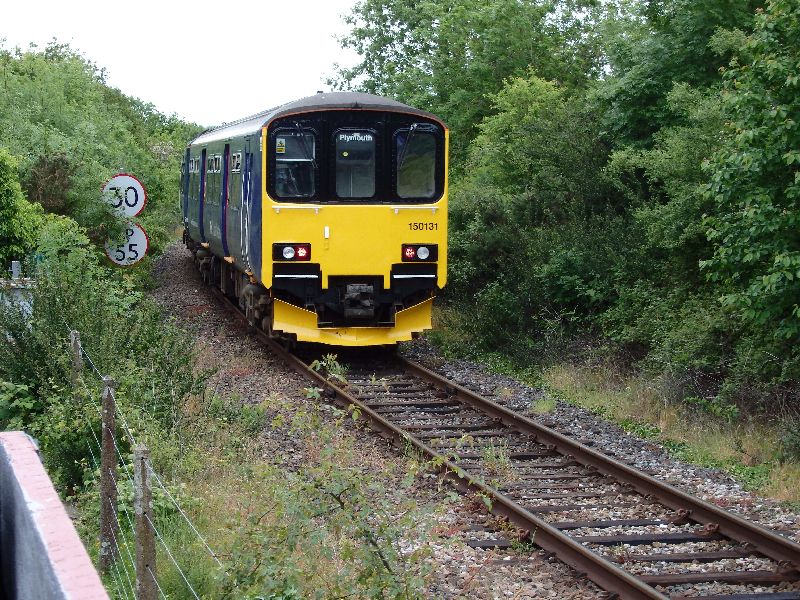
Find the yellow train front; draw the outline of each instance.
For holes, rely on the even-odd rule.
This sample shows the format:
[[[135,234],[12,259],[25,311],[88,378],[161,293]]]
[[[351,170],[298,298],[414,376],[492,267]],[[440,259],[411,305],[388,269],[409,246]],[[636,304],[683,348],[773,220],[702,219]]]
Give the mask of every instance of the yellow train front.
[[[181,189],[186,241],[205,280],[238,301],[252,323],[271,334],[303,341],[345,346],[385,345],[409,339],[431,326],[432,299],[447,281],[447,205],[448,129],[436,116],[392,100],[367,94],[341,92],[311,96],[203,133],[186,147]]]

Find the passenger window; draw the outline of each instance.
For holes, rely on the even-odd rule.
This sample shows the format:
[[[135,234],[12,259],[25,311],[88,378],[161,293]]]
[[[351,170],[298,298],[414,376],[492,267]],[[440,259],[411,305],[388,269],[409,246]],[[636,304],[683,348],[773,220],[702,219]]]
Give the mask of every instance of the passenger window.
[[[369,198],[375,195],[376,146],[374,132],[367,130],[338,130],[335,134],[336,170],[336,193],[339,198]]]
[[[315,184],[317,168],[316,159],[316,139],[315,134],[307,129],[301,129],[278,129],[274,137],[273,146],[276,167],[275,178],[275,190],[277,197],[286,198],[312,197],[315,193]]]
[[[414,123],[409,129],[398,131],[395,136],[396,144],[397,169],[396,173],[397,195],[402,198],[434,198],[436,191],[436,136],[430,129],[430,125]]]

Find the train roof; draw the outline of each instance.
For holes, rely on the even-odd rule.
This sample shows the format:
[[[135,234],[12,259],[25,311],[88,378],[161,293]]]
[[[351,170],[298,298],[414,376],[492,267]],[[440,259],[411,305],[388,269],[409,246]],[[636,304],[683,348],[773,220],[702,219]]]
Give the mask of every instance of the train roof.
[[[294,114],[328,110],[376,110],[405,113],[432,119],[443,124],[439,118],[432,114],[391,99],[371,94],[354,92],[333,92],[329,93],[320,93],[287,103],[206,131],[192,141],[190,145],[207,143],[244,136],[258,132],[271,121],[277,118]]]

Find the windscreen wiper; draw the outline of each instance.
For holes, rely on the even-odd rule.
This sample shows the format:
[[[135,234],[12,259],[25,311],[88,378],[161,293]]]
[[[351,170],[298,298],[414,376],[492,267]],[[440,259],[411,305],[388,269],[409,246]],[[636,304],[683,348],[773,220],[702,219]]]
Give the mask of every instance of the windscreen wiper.
[[[410,145],[412,138],[418,127],[419,123],[415,122],[410,126],[408,135],[407,135],[405,143],[403,146],[398,162],[397,172],[399,173],[401,171],[408,154],[408,149]]]
[[[295,121],[294,124],[295,127],[299,133],[302,147],[305,159],[311,162],[312,167],[316,172],[317,166],[316,159],[309,150],[307,145],[307,141],[305,137],[305,130],[299,122]]]

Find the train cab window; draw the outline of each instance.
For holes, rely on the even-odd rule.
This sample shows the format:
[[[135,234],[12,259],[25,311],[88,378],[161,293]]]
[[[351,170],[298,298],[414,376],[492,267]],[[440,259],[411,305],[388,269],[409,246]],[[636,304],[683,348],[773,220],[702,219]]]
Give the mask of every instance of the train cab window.
[[[314,196],[317,167],[316,158],[316,136],[311,130],[298,128],[294,129],[278,129],[274,137],[275,171],[275,193],[280,198],[306,198]]]
[[[401,198],[411,198],[430,199],[436,195],[436,155],[437,145],[436,130],[431,126],[424,124],[413,123],[409,129],[400,130],[395,134],[396,164],[396,181],[397,195]]]
[[[336,195],[340,198],[369,198],[375,195],[376,153],[375,133],[369,130],[363,130],[339,129],[334,134],[335,145],[336,183]]]

